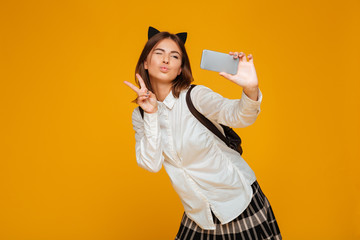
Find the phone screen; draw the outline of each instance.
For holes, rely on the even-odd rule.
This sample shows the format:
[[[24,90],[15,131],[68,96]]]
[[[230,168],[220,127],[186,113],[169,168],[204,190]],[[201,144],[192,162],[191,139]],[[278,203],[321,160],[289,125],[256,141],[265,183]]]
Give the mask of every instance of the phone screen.
[[[200,67],[203,69],[208,70],[219,72],[225,72],[231,74],[236,74],[237,72],[238,65],[239,61],[239,59],[234,59],[231,55],[224,53],[208,50],[203,50]]]

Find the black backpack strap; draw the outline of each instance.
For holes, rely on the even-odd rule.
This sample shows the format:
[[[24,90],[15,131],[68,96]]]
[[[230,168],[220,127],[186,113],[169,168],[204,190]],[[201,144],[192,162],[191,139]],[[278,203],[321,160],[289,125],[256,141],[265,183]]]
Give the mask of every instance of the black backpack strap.
[[[144,117],[144,111],[139,105],[138,109],[139,108],[140,113],[143,119]]]
[[[191,91],[196,85],[191,85],[186,95],[186,101],[189,109],[192,114],[207,128],[223,141],[225,142],[228,147],[229,145],[229,143],[225,136],[221,133],[221,132],[212,122],[199,112],[197,111],[192,102],[190,95]]]

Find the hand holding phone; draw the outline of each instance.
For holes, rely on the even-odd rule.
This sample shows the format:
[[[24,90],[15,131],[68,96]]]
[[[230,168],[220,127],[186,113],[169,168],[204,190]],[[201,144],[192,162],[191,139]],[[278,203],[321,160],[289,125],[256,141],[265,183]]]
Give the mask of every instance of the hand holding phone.
[[[243,52],[231,52],[228,54],[207,50],[203,50],[202,58],[201,63],[201,68],[204,69],[213,71],[220,72],[220,75],[229,80],[242,87],[246,95],[252,99],[256,101],[258,96],[258,81],[256,71],[254,66],[252,53],[248,55],[248,60]]]

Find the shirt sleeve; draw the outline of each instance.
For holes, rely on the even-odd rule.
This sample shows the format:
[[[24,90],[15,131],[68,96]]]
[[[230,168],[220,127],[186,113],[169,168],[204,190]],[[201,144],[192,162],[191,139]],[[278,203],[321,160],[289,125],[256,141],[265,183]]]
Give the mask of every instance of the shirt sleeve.
[[[161,169],[164,159],[162,153],[161,140],[161,136],[160,127],[158,119],[158,113],[149,114],[144,111],[144,118],[143,120],[138,107],[133,111],[132,118],[133,128],[135,131],[136,146],[135,144],[136,156],[137,164],[141,167],[151,172],[157,172]]]
[[[260,106],[262,99],[262,94],[259,88],[258,93],[258,101],[251,100],[243,91],[242,94],[241,99],[231,99],[225,98],[219,94],[213,91],[207,87],[199,85],[200,86],[195,87],[191,93],[191,98],[195,108],[201,113],[209,119],[224,125],[234,128],[241,128],[246,127],[254,123],[257,117],[260,112]]]

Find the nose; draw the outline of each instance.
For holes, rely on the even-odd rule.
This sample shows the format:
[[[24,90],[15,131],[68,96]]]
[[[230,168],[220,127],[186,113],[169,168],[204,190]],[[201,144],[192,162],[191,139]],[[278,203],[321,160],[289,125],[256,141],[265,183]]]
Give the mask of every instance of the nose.
[[[169,62],[169,56],[168,56],[165,54],[164,53],[163,62],[164,63],[168,64]]]

